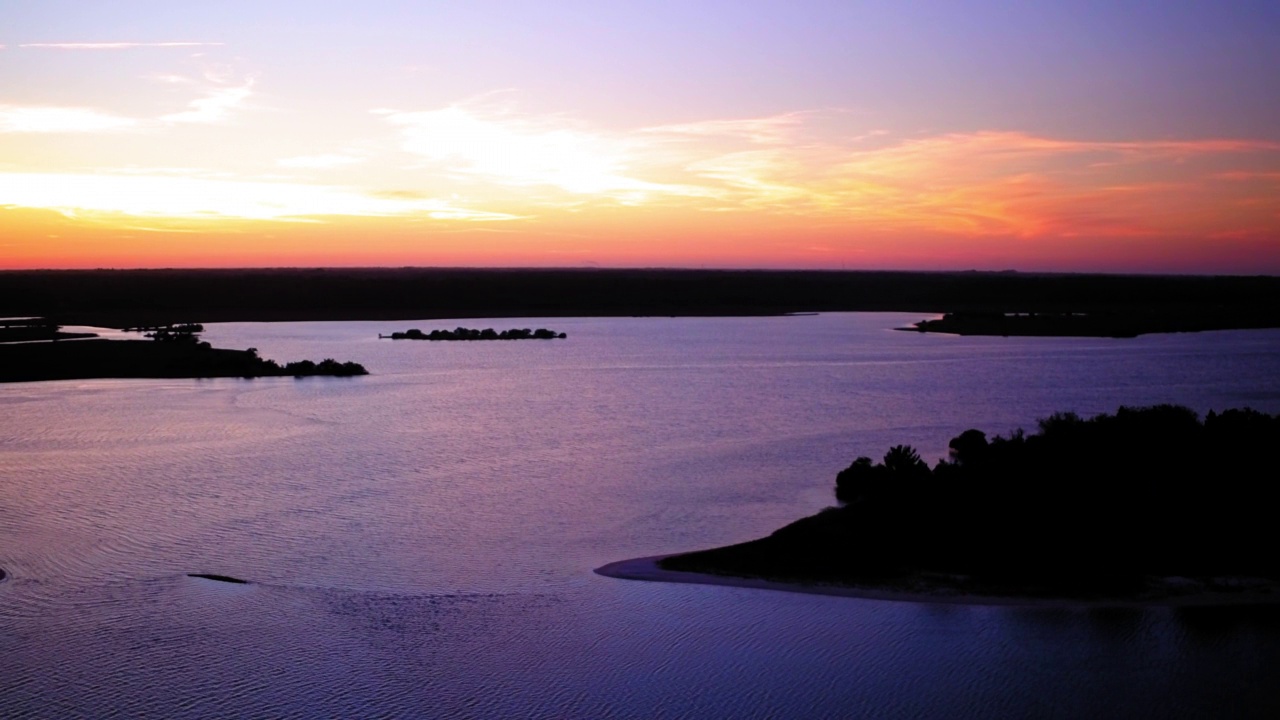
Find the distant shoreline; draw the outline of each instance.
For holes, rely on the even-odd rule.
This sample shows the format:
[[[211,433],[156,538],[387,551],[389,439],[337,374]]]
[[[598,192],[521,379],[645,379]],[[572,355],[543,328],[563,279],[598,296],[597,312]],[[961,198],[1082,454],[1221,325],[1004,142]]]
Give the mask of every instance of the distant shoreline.
[[[919,577],[893,585],[843,585],[778,581],[760,578],[665,570],[657,563],[685,552],[629,559],[610,563],[593,570],[597,575],[619,579],[746,588],[881,601],[945,604],[1052,608],[1171,607],[1200,607],[1280,604],[1280,594],[1272,591],[1280,589],[1268,586],[1265,592],[1253,590],[1187,592],[1180,594],[1170,593],[1145,597],[1089,598],[1051,597],[964,593],[938,582]],[[911,589],[900,587],[906,582],[915,583]]]
[[[1280,325],[1275,319],[1250,315],[1244,316],[1213,310],[1171,312],[1145,311],[1086,313],[948,313],[939,319],[925,319],[897,330],[970,336],[1032,337],[1085,337],[1132,338],[1146,334],[1201,332],[1219,330],[1260,329]]]
[[[114,327],[184,323],[582,317],[763,316],[826,312],[993,313],[1109,313],[1129,317],[1159,317],[1205,325],[1267,327],[1280,326],[1280,276],[1183,276],[968,272],[698,270],[641,269],[637,270],[414,268],[297,268],[293,269],[171,270],[0,271],[0,317],[42,316],[57,324]]]

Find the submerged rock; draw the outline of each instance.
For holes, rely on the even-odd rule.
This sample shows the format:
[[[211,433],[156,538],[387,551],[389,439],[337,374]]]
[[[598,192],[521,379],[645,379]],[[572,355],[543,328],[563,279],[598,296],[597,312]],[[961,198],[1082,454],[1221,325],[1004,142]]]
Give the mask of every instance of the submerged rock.
[[[249,584],[249,581],[225,575],[200,573],[188,573],[188,577],[204,579],[220,582],[239,584]]]

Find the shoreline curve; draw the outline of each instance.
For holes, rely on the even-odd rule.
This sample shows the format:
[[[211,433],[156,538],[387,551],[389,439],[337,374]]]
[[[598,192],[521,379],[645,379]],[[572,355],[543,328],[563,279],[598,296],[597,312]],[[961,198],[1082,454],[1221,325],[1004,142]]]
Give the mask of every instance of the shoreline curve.
[[[611,562],[592,571],[601,576],[619,579],[745,588],[842,597],[866,600],[936,604],[1077,609],[1172,607],[1206,607],[1256,605],[1280,605],[1280,596],[1271,585],[1262,590],[1215,591],[1211,590],[1140,598],[1086,598],[985,595],[961,592],[936,582],[929,586],[927,579],[918,581],[925,586],[909,589],[889,587],[787,582],[757,578],[666,570],[657,565],[661,560],[686,553],[670,553]]]

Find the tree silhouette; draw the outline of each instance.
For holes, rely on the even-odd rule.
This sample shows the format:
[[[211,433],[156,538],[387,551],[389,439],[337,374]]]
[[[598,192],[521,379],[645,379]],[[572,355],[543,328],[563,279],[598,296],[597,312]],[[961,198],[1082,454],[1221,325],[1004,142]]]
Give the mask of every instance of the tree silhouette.
[[[898,445],[891,447],[884,457],[883,464],[892,474],[902,476],[918,475],[922,470],[927,472],[928,468],[915,449],[908,445]]]

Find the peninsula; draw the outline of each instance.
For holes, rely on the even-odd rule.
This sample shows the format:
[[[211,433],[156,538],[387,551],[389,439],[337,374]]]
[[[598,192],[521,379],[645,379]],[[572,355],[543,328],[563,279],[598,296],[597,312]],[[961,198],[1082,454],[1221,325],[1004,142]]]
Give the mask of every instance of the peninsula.
[[[990,336],[1091,337],[1131,338],[1144,334],[1266,327],[1271,323],[1264,318],[1202,309],[1191,310],[1185,309],[1176,313],[1154,311],[1046,312],[958,312],[945,314],[942,318],[921,320],[910,327],[898,329],[948,334]]]
[[[1272,548],[1272,463],[1261,452],[1280,443],[1280,418],[1243,408],[1210,414],[1202,421],[1186,407],[1166,405],[1125,409],[1087,419],[1065,412],[1041,420],[1036,434],[1018,431],[988,440],[984,432],[971,428],[950,441],[950,456],[931,469],[910,446],[893,446],[879,463],[862,456],[836,476],[835,495],[840,504],[793,523],[764,538],[720,548],[611,564],[596,572],[623,578],[739,585],[856,596],[950,602],[1126,604],[1208,604],[1242,602],[1280,603],[1280,558]]]
[[[0,344],[26,342],[72,339],[81,339],[93,337],[97,337],[96,333],[78,333],[64,332],[60,326],[40,317],[23,317],[21,318],[0,318]]]
[[[0,344],[0,383],[51,380],[113,378],[187,378],[295,376],[334,376],[345,377],[369,374],[361,364],[327,359],[317,362],[306,360],[282,364],[259,357],[256,349],[236,350],[215,348],[198,339],[199,325],[180,325],[157,328],[148,334],[149,340],[83,339]]]

